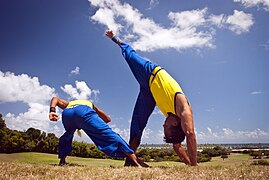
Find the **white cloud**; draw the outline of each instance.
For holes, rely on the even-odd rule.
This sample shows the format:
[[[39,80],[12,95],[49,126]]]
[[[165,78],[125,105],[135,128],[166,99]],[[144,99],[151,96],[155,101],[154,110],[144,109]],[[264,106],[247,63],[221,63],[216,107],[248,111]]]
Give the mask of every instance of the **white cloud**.
[[[153,132],[150,128],[145,128],[143,132],[142,139],[142,140],[145,139],[152,139],[150,137]]]
[[[54,88],[52,88],[46,85],[41,85],[37,77],[31,77],[26,74],[16,75],[11,72],[5,72],[0,71],[0,103],[10,103],[23,102],[28,108],[26,112],[22,112],[16,115],[10,110],[4,117],[8,128],[18,130],[26,130],[31,127],[39,129],[46,132],[52,132],[59,136],[64,131],[56,124],[51,122],[48,117],[49,103],[52,97],[57,95]],[[70,85],[65,85],[62,89],[73,98],[83,99],[87,99],[91,97],[95,99],[100,92],[97,90],[91,90],[85,82],[76,81],[76,86],[75,88]]]
[[[5,72],[0,71],[0,102],[16,102],[20,101],[26,103],[38,103],[45,104],[55,93],[55,89],[50,87],[46,85],[40,85],[39,79],[36,77],[31,77],[26,74],[16,75],[14,73],[10,72]]]
[[[206,132],[200,131],[198,132],[195,130],[196,135],[197,139],[197,143],[201,143],[199,144],[206,143],[267,143],[269,138],[269,132],[260,129],[248,130],[244,131],[240,130],[239,131],[235,131],[230,128],[223,128],[219,131],[216,131],[208,127]],[[164,135],[162,130],[155,131],[148,128],[145,128],[142,138],[142,139],[141,143],[156,144],[160,144],[164,143],[163,138]],[[111,125],[112,129],[122,137],[124,138],[127,143],[129,140],[130,129],[128,128],[124,129],[126,128],[121,129],[117,127],[115,126],[117,125]]]
[[[159,143],[163,143],[163,131],[159,130],[160,131],[156,132],[149,128],[145,128],[142,135],[141,143],[151,143],[155,144]],[[112,124],[108,126],[110,126],[114,132],[118,133],[126,142],[129,142],[130,134],[130,128],[122,128],[122,129],[117,127],[117,125],[113,124]]]
[[[48,131],[50,128],[50,122],[48,118],[48,112],[49,106],[47,105],[36,103],[29,103],[29,108],[27,112],[21,113],[17,116],[11,113],[8,113],[5,117],[6,122],[7,126],[11,129],[22,130],[26,130],[31,127],[33,127],[44,131]]]
[[[208,112],[215,112],[215,108],[213,107],[205,110]]]
[[[207,128],[207,132],[196,132],[197,139],[198,143],[259,143],[268,142],[269,137],[269,133],[264,131],[260,129],[256,129],[251,131],[235,131],[229,128],[222,128],[222,130],[218,132],[212,132],[214,131],[210,128]]]
[[[205,15],[206,17],[207,12],[207,8],[205,8],[200,10],[200,9],[188,11],[184,11],[179,13],[170,12],[168,15],[168,17],[171,21],[172,19],[173,24],[175,27],[179,27],[180,29],[184,29],[189,28],[201,26],[205,24],[206,22]]]
[[[91,96],[94,96],[94,99],[91,99],[91,101],[94,101],[98,94],[100,94],[99,90],[94,90],[90,89],[84,81],[75,81],[76,87],[71,86],[73,85],[67,84],[63,86],[65,87],[61,87],[62,90],[72,98],[70,99],[90,99]]]
[[[115,16],[113,11],[109,9],[105,9],[101,8],[90,18],[93,20],[100,23],[100,24],[104,24],[111,29],[113,29],[114,32],[117,33],[122,29],[122,26],[117,24],[114,19],[114,15]]]
[[[240,34],[248,32],[254,23],[253,16],[250,14],[245,13],[242,11],[234,10],[234,14],[229,16],[223,14],[217,15],[210,15],[209,21],[213,24],[220,28],[227,28],[231,30],[233,32],[237,34]]]
[[[224,27],[226,19],[227,19],[224,14],[217,15],[213,15],[213,14],[209,16],[209,21],[213,24],[220,28]]]
[[[150,0],[150,2],[148,10],[151,10],[152,9],[159,4],[159,1],[157,0]]]
[[[234,14],[232,15],[227,17],[226,23],[228,24],[228,28],[237,34],[240,34],[244,32],[248,32],[250,28],[254,23],[253,18],[251,14],[247,14],[242,11],[234,10]]]
[[[70,72],[69,76],[74,75],[78,75],[80,73],[80,69],[77,65],[76,68]]]
[[[249,94],[253,95],[257,95],[262,94],[264,93],[261,91],[254,91]]]
[[[11,112],[7,113],[4,117],[6,121],[7,126],[12,129],[21,130],[26,130],[31,127],[37,128],[47,132],[52,130],[50,127],[50,122],[48,118],[49,100],[50,102],[51,97],[55,96],[55,89],[50,87],[46,85],[41,85],[37,77],[31,77],[26,74],[16,75],[10,71],[5,73],[0,71],[0,102],[3,103],[11,102],[15,103],[17,102],[21,102],[25,103],[28,107],[27,112],[19,113],[17,116]]]
[[[242,4],[246,7],[253,7],[257,6],[259,8],[261,5],[263,9],[267,11],[269,11],[269,0],[234,0],[234,2],[238,2]]]
[[[120,2],[119,0],[89,0],[92,6],[94,6],[98,8],[96,12],[90,19],[98,23],[102,24],[111,29],[117,34],[119,33],[133,45],[135,49],[143,51],[153,51],[157,49],[164,49],[173,48],[180,51],[181,50],[189,48],[202,48],[207,47],[211,48],[214,47],[213,41],[216,30],[211,25],[215,25],[219,28],[227,28],[237,34],[240,34],[244,32],[248,32],[253,23],[252,15],[243,13],[245,12],[235,10],[233,15],[228,16],[223,14],[219,15],[208,14],[208,10],[207,8],[178,12],[169,12],[168,17],[171,21],[171,26],[167,28],[153,21],[153,19],[145,17],[136,9],[129,4]]]
[[[169,13],[172,19],[174,25],[169,28],[165,28],[158,24],[153,21],[152,19],[144,17],[138,10],[134,8],[130,5],[126,3],[121,3],[117,0],[107,0],[97,1],[89,0],[92,6],[95,6],[99,8],[96,12],[91,18],[94,21],[104,25],[111,29],[116,33],[120,32],[124,34],[123,36],[125,39],[125,35],[133,34],[132,44],[137,50],[148,51],[152,51],[157,49],[161,49],[174,48],[178,50],[187,48],[196,47],[212,47],[212,36],[210,31],[201,32],[196,29],[196,26],[189,28],[180,29],[175,21],[176,19],[172,17],[178,14]],[[107,22],[103,17],[109,17],[108,19],[113,22]]]
[[[154,109],[154,112],[153,110],[152,115],[161,115],[163,118],[163,114],[158,107],[157,105]]]
[[[115,131],[117,133],[127,142],[129,141],[130,131],[130,129],[129,128],[125,128],[121,129],[117,127],[116,126],[115,124],[114,127],[109,126],[113,129],[111,130]]]

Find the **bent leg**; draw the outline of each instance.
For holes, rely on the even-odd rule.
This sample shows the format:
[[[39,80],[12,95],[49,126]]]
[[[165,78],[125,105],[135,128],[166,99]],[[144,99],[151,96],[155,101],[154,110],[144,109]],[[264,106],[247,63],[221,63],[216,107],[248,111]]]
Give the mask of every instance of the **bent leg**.
[[[106,154],[113,157],[125,157],[125,153],[133,153],[133,151],[128,145],[120,136],[120,135],[113,131],[98,115],[98,114],[89,107],[85,106],[81,107],[80,106],[80,110],[85,113],[83,113],[79,127],[81,129],[88,135],[95,144],[99,150],[103,151]]]
[[[177,116],[181,119],[181,126],[186,136],[187,147],[189,155],[190,161],[191,161],[191,165],[197,165],[197,145],[196,138],[194,130],[194,124],[191,106],[190,105],[185,95],[181,94],[177,94],[176,97],[176,102],[175,107]]]
[[[62,159],[66,157],[72,150],[72,143],[73,137],[75,130],[75,129],[73,130],[68,130],[60,137],[59,142],[58,148],[59,150],[58,157]]]

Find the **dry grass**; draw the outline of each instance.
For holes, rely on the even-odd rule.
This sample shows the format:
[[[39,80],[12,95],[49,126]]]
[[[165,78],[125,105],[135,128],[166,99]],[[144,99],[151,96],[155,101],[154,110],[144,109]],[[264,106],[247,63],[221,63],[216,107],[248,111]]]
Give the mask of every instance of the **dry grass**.
[[[117,179],[131,180],[144,179],[164,180],[169,179],[192,179],[190,180],[210,179],[269,179],[269,166],[263,166],[251,165],[252,159],[245,155],[233,155],[224,161],[219,158],[215,158],[209,163],[203,163],[196,167],[185,166],[180,163],[170,162],[150,163],[151,168],[145,168],[123,167],[123,161],[104,160],[100,160],[70,157],[68,161],[74,164],[71,166],[66,166],[62,167],[55,165],[57,160],[56,155],[51,155],[32,153],[24,154],[0,155],[0,180],[19,179],[27,180],[30,179],[55,179],[64,180],[73,179],[77,180],[82,179],[92,179],[96,180]]]
[[[204,166],[192,167],[184,166],[162,167],[143,168],[125,167],[109,167],[107,166],[103,167],[81,166],[65,166],[63,167],[52,165],[22,163],[8,162],[0,162],[0,179],[7,180],[12,179],[21,179],[25,180],[32,179],[79,179],[98,179],[102,180],[109,179],[126,179],[130,180],[135,179],[158,179],[162,180],[169,179],[235,179],[269,179],[269,166],[256,166],[248,164],[237,165],[229,166]]]

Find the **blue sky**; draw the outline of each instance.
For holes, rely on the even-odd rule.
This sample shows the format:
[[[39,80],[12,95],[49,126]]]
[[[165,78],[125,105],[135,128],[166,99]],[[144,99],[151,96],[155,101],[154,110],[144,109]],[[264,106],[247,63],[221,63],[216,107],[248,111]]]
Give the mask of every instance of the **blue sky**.
[[[70,100],[77,99],[91,99],[95,105],[104,110],[112,119],[110,126],[128,142],[130,122],[139,87],[128,66],[121,55],[119,48],[104,35],[105,30],[109,28],[134,47],[140,55],[163,67],[178,81],[193,107],[196,134],[198,143],[252,143],[269,142],[269,113],[268,109],[269,95],[269,33],[269,6],[268,1],[232,0],[220,2],[205,0],[200,1],[188,0],[171,0],[167,1],[155,0],[124,1],[116,0],[60,0],[50,1],[40,0],[1,0],[0,5],[0,109],[9,129],[26,130],[30,127],[38,128],[46,132],[53,132],[59,136],[64,132],[61,121],[55,123],[48,120],[49,103],[52,96]],[[151,116],[143,136],[142,143],[162,143],[164,117],[157,107]],[[91,142],[84,133],[83,139],[75,136],[77,140]]]

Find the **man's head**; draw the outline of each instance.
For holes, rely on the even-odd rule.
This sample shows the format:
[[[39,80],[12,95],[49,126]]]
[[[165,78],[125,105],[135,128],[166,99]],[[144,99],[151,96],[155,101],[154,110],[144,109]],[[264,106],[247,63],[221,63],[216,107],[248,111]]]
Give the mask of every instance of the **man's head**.
[[[185,134],[182,129],[181,126],[181,120],[177,116],[173,114],[169,114],[169,115],[166,119],[163,126],[164,128],[164,141],[167,143],[181,143],[185,138]]]

